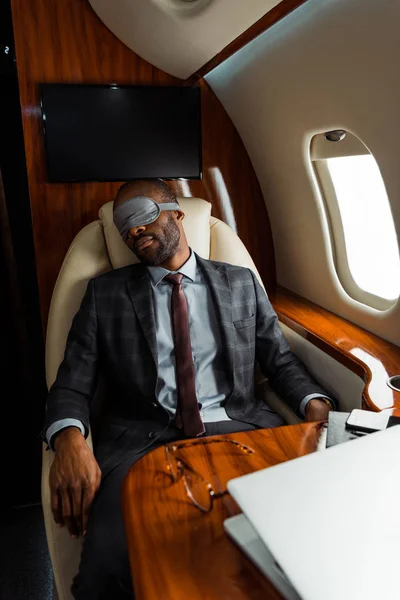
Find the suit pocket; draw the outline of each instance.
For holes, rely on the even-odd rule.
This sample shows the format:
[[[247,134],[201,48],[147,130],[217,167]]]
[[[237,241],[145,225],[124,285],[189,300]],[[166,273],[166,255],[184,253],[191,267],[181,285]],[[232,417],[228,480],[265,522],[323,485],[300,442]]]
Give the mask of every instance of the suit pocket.
[[[253,315],[240,320],[238,320],[233,322],[235,329],[241,329],[255,326],[255,315]]]

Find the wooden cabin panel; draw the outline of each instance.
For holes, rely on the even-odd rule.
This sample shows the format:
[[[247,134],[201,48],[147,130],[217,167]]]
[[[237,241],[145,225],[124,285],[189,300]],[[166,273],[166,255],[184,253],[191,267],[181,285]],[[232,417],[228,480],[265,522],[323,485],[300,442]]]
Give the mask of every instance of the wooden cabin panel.
[[[181,85],[182,82],[154,67],[132,52],[107,29],[85,0],[31,0],[28,4],[22,0],[12,0],[13,19],[24,133],[37,269],[43,326],[46,326],[48,310],[55,281],[66,252],[74,237],[83,226],[96,219],[100,206],[113,198],[120,184],[104,182],[61,184],[49,184],[46,179],[46,163],[38,87],[40,82],[137,84],[142,85]],[[214,215],[225,220],[233,216],[239,235],[251,254],[260,272],[267,289],[272,289],[275,283],[275,272],[272,240],[267,213],[257,178],[241,139],[222,106],[206,83],[201,81],[202,90],[203,134],[203,181],[170,182],[178,195],[203,197],[212,203]]]

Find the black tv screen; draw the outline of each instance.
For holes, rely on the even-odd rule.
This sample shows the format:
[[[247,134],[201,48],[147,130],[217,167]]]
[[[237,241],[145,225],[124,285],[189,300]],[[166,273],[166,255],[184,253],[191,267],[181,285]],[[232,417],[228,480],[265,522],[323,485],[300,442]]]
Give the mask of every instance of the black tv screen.
[[[40,88],[47,160],[48,179],[53,182],[104,181],[123,181],[140,178],[163,178],[168,179],[183,178],[200,179],[202,175],[201,158],[201,132],[200,89],[193,87],[41,84]]]

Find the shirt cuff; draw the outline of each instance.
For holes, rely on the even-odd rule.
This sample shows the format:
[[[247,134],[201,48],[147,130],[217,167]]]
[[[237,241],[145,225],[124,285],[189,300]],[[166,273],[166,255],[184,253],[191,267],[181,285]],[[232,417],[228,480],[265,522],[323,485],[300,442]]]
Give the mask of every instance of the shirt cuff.
[[[52,439],[54,435],[63,429],[72,426],[76,427],[81,430],[82,435],[85,435],[85,428],[82,422],[76,419],[72,418],[68,418],[66,419],[62,419],[55,422],[47,429],[46,433],[46,437],[48,445],[53,451],[54,449],[52,445]]]
[[[303,398],[303,399],[300,404],[298,409],[301,416],[305,417],[306,406],[310,400],[320,398],[326,398],[332,402],[332,406],[334,407],[335,406],[335,402],[328,395],[324,395],[320,393],[312,393]]]

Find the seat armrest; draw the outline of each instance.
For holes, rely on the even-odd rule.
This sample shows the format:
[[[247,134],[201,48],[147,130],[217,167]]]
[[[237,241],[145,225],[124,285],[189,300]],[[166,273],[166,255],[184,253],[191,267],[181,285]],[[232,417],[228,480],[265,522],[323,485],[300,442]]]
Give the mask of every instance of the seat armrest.
[[[268,406],[282,417],[287,424],[296,424],[302,422],[302,421],[276,393],[272,389],[267,379],[263,377],[256,385],[255,390],[256,396],[264,401]]]

